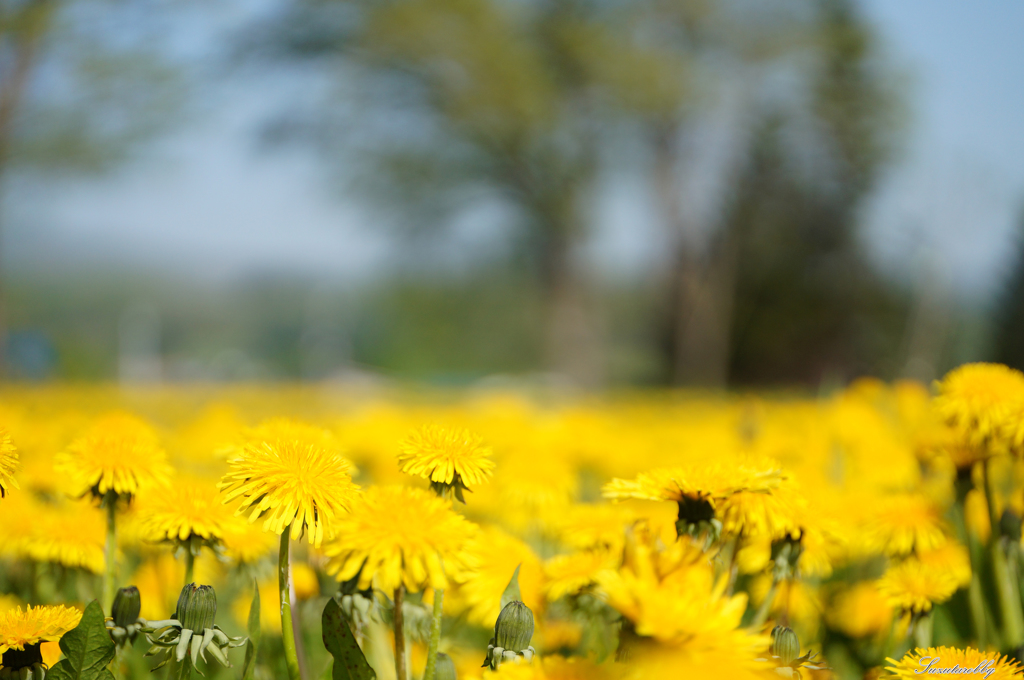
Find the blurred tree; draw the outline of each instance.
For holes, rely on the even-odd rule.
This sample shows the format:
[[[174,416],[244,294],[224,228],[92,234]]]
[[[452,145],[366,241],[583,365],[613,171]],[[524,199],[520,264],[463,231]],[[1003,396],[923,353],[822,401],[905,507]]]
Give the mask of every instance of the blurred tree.
[[[848,0],[791,0],[766,6],[735,0],[632,0],[620,3],[568,0],[508,4],[497,0],[305,0],[250,34],[250,43],[277,56],[341,68],[347,76],[347,100],[313,113],[311,120],[278,125],[273,134],[311,133],[320,148],[361,169],[363,184],[399,211],[422,242],[440,241],[439,230],[483,205],[502,205],[515,260],[536,282],[545,306],[546,365],[587,385],[600,381],[604,366],[600,326],[578,251],[595,219],[591,211],[601,174],[621,170],[641,146],[651,155],[650,180],[667,229],[669,267],[663,278],[664,309],[659,316],[666,382],[711,384],[770,377],[777,366],[790,370],[806,344],[778,343],[772,328],[787,336],[803,331],[824,308],[835,316],[806,342],[831,341],[874,312],[848,303],[860,284],[885,297],[859,252],[854,233],[854,213],[885,155],[891,100],[867,30]],[[738,120],[719,171],[689,153],[683,141],[703,133],[698,120],[724,116]],[[717,212],[706,224],[697,224],[685,203],[684,178],[703,173],[721,173]],[[855,280],[836,280],[821,288],[821,269],[847,261]],[[764,306],[765,299],[785,298],[784,306]],[[774,362],[752,370],[759,360]]]
[[[1002,290],[999,295],[996,306],[993,348],[993,359],[1024,371],[1024,210],[1021,210],[1016,233],[1016,251]]]
[[[635,105],[664,106],[662,99],[679,100],[678,54],[649,53],[632,45],[616,21],[630,18],[620,9],[567,0],[511,6],[492,0],[390,0],[354,5],[359,18],[338,22],[338,35],[328,39],[309,4],[286,24],[299,27],[283,31],[290,55],[308,57],[343,51],[371,73],[368,81],[376,100],[375,119],[393,122],[382,134],[372,122],[359,130],[372,159],[370,174],[387,182],[385,194],[392,203],[396,195],[419,229],[438,227],[473,205],[497,201],[513,214],[515,259],[538,283],[545,306],[546,366],[585,385],[600,381],[603,370],[600,337],[577,250],[591,220],[585,209],[607,147],[610,99],[633,98]],[[333,3],[310,3],[323,12]]]
[[[180,106],[181,88],[175,72],[149,45],[132,44],[124,21],[138,23],[139,16],[121,17],[109,3],[89,0],[0,0],[0,202],[12,173],[94,172],[105,170],[126,159],[136,143],[167,123]],[[5,288],[0,275],[0,373],[5,367],[3,344],[6,335]]]
[[[899,130],[899,100],[876,54],[870,30],[857,15],[851,0],[824,0],[818,4],[819,28],[805,97],[794,97],[800,108],[765,110],[751,139],[752,148],[726,214],[722,239],[725,257],[734,258],[735,311],[733,336],[730,346],[729,377],[734,383],[798,381],[817,383],[824,377],[851,378],[863,373],[891,373],[896,367],[881,362],[896,360],[907,313],[906,303],[868,264],[856,232],[858,208],[893,148],[894,134]]]

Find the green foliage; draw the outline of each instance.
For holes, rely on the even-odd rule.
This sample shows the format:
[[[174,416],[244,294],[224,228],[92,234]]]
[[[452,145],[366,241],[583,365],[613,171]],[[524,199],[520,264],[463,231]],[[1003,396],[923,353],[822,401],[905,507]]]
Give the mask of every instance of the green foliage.
[[[322,617],[322,631],[323,643],[334,659],[332,675],[333,680],[372,680],[377,677],[375,671],[371,668],[350,629],[347,621],[338,603],[333,598],[327,601]]]
[[[243,680],[250,680],[253,676],[256,663],[256,657],[261,639],[260,616],[260,601],[258,585],[254,582],[254,594],[248,618],[248,639],[246,645],[245,657],[242,674]]]
[[[517,565],[509,582],[501,597],[500,606],[502,610],[512,601],[522,601],[518,578],[521,565]]]
[[[47,676],[55,680],[114,680],[114,676],[107,667],[115,655],[115,646],[104,625],[104,615],[98,600],[93,600],[86,608],[78,626],[67,633],[61,639],[59,645],[65,657],[50,670]]]

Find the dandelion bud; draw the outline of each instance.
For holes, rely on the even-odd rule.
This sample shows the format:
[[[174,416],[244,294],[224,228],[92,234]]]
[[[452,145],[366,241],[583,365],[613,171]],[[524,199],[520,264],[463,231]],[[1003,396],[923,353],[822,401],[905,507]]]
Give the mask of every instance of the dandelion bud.
[[[455,666],[453,660],[445,653],[439,652],[436,657],[435,674],[435,680],[457,680],[457,675]]]
[[[509,651],[516,652],[522,652],[528,648],[534,631],[534,617],[532,611],[522,601],[513,601],[506,605],[499,614],[495,626],[495,645]]]
[[[771,632],[771,636],[772,640],[770,649],[772,656],[778,657],[780,665],[789,666],[800,656],[800,645],[798,637],[794,631],[790,628],[785,626],[776,625]]]
[[[137,622],[141,609],[141,598],[137,587],[133,586],[129,586],[118,590],[114,598],[111,610],[111,616],[116,626],[124,629]]]
[[[185,586],[182,590],[178,600],[176,617],[181,624],[183,629],[198,631],[213,627],[217,608],[216,595],[212,586],[206,585],[197,586],[192,583]]]

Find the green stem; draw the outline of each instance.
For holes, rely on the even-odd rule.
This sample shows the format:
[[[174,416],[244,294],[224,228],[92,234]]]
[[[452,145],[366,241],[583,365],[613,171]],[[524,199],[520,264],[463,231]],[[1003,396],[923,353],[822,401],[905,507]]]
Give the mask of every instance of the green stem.
[[[442,614],[444,589],[434,589],[433,616],[431,625],[427,659],[423,680],[434,680],[437,654],[441,632]]]
[[[760,629],[767,619],[770,610],[774,602],[780,581],[774,578],[772,584],[769,590],[760,606],[750,624],[750,628],[755,630]]]
[[[291,577],[290,562],[290,527],[286,527],[281,536],[278,571],[279,578],[280,612],[282,624],[282,637],[289,680],[301,680],[293,626],[290,596],[290,581]]]
[[[991,524],[989,547],[995,585],[998,596],[1003,628],[1005,634],[1003,641],[1006,648],[1015,649],[1024,642],[1024,613],[1019,595],[1014,586],[1001,541],[1000,527],[995,506],[995,491],[991,474],[989,469],[992,459],[983,464],[985,489]]]
[[[924,649],[931,647],[932,635],[932,615],[925,615],[918,619],[914,625],[914,634],[915,644],[917,648]]]
[[[101,603],[105,614],[109,614],[114,599],[116,575],[116,554],[117,542],[116,519],[116,506],[117,494],[112,491],[107,491],[104,500],[106,515],[105,565]]]
[[[980,577],[983,562],[980,545],[976,536],[967,529],[965,519],[964,503],[969,486],[965,484],[959,484],[957,488],[957,498],[951,509],[952,517],[957,536],[962,543],[967,546],[971,565],[971,579],[968,589],[968,606],[975,642],[979,649],[987,649],[985,602]]]
[[[404,584],[397,587],[394,592],[394,617],[395,657],[396,680],[408,680],[406,668],[403,604],[404,600],[405,588]]]
[[[186,585],[194,582],[194,565],[195,557],[192,553],[190,548],[186,548],[185,553],[185,575],[184,580]]]

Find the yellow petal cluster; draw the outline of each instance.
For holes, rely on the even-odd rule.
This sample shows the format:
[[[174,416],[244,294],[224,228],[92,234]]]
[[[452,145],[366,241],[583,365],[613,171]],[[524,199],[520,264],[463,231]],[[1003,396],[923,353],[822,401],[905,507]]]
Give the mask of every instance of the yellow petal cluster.
[[[334,538],[322,548],[328,557],[327,572],[342,581],[360,576],[360,587],[374,586],[389,593],[403,585],[412,592],[428,588],[446,588],[451,577],[461,574],[472,561],[468,549],[475,532],[475,526],[453,511],[446,501],[426,491],[404,487],[372,487],[353,503],[352,512],[338,519]]]

